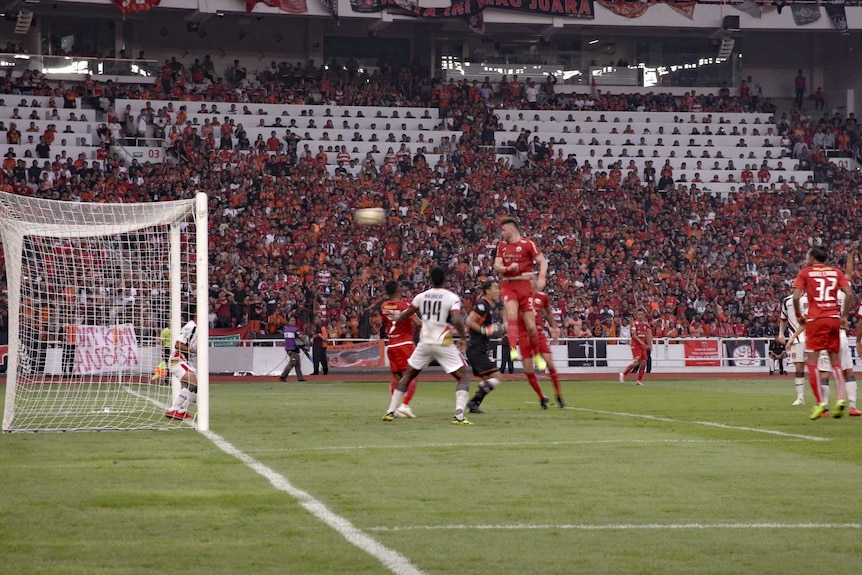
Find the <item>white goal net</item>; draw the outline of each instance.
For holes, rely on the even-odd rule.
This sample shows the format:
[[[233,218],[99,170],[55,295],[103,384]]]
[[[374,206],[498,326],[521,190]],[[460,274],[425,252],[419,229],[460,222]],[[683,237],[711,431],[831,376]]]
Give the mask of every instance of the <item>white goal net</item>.
[[[206,195],[200,193],[196,199],[169,202],[122,204],[64,202],[0,193],[0,219],[8,296],[8,352],[3,431],[120,430],[190,428],[185,422],[192,420],[199,429],[209,428],[207,329],[208,300]],[[181,390],[181,382],[170,375],[169,354],[183,323],[198,319],[198,353],[189,360],[198,367],[198,402],[195,420],[169,419],[165,412]]]

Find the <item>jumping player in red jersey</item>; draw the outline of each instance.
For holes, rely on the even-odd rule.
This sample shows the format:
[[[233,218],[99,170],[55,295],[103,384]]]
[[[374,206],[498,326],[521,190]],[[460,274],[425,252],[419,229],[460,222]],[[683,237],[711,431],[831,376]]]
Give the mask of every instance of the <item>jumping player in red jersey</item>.
[[[549,374],[556,393],[556,400],[560,408],[565,408],[566,405],[562,397],[558,373],[554,365],[550,345],[543,329],[538,326],[543,326],[543,320],[546,316],[551,329],[552,340],[554,344],[558,343],[560,331],[550,307],[549,299],[546,293],[537,289],[537,279],[534,275],[530,280],[533,291],[531,298],[532,307],[535,311],[535,316],[537,327],[537,346],[533,347],[523,318],[519,318],[518,326],[519,332],[519,344],[523,358],[522,361],[524,372],[531,386],[540,398],[540,403],[543,409],[547,409],[550,400],[543,394],[533,367],[533,357],[539,353],[546,362]]]
[[[853,292],[845,275],[840,269],[825,265],[827,253],[823,247],[813,247],[808,252],[806,262],[807,266],[800,271],[793,284],[793,305],[800,324],[805,326],[806,336],[806,366],[809,376],[809,382],[817,403],[810,417],[813,421],[818,418],[827,410],[827,404],[822,400],[817,362],[820,352],[824,350],[828,352],[833,374],[835,378],[838,399],[832,412],[834,418],[840,418],[847,407],[845,380],[839,356],[840,346],[840,330],[846,329]],[[808,298],[808,311],[804,317],[800,311],[800,300],[804,292]],[[838,291],[843,291],[846,296],[843,307],[839,305]]]
[[[387,281],[384,286],[388,299],[381,304],[381,316],[384,330],[389,334],[387,346],[387,354],[390,364],[390,370],[393,378],[390,384],[390,397],[407,368],[407,360],[416,348],[413,339],[415,325],[422,325],[416,316],[402,321],[393,323],[393,319],[397,317],[410,306],[409,302],[402,299],[402,291],[397,281]],[[396,410],[397,416],[412,418],[416,417],[409,405],[417,385],[415,377],[409,384],[401,405]]]
[[[546,284],[548,263],[546,259],[535,243],[521,236],[518,221],[515,217],[506,217],[501,220],[501,232],[502,240],[497,248],[494,263],[495,272],[502,274],[501,291],[511,356],[512,361],[519,359],[517,350],[518,326],[519,315],[524,321],[531,349],[537,351],[532,361],[539,370],[546,369],[546,361],[538,352],[539,345],[536,323],[535,311],[532,306],[533,289],[529,281],[535,272],[534,266],[538,265],[537,289],[544,290]]]
[[[631,347],[633,359],[632,363],[627,367],[625,371],[619,374],[619,379],[620,383],[625,383],[625,376],[637,370],[637,376],[636,385],[643,385],[643,379],[647,364],[649,352],[652,347],[652,332],[651,327],[646,318],[645,310],[639,309],[636,314],[636,319],[631,328]]]

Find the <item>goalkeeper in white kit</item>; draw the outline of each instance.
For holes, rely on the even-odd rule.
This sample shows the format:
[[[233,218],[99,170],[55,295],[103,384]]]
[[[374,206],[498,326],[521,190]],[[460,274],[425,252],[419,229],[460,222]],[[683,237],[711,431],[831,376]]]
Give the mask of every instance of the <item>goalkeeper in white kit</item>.
[[[191,320],[183,326],[180,331],[179,338],[175,341],[169,363],[169,372],[172,378],[180,380],[182,384],[182,388],[170,408],[164,415],[169,418],[180,420],[194,418],[188,411],[191,405],[196,403],[197,379],[195,368],[191,364],[189,357],[197,353],[197,326],[195,321]]]

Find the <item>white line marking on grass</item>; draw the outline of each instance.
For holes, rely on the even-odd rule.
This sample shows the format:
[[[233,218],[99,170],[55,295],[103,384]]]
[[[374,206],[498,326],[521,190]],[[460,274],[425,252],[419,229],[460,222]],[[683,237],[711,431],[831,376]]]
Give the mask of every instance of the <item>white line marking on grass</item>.
[[[709,530],[716,529],[739,530],[768,529],[862,529],[862,524],[856,523],[777,523],[766,522],[762,523],[717,523],[713,524],[693,523],[669,524],[551,524],[512,524],[490,525],[486,524],[468,525],[435,525],[387,526],[369,527],[368,531],[379,532],[392,532],[422,530],[547,530],[551,529],[560,530],[601,531],[628,530]]]
[[[274,488],[291,496],[307,511],[337,532],[351,544],[378,560],[396,575],[425,575],[422,571],[412,564],[406,557],[382,544],[356,527],[347,519],[333,512],[322,502],[314,498],[311,494],[292,485],[287,478],[237,448],[221,436],[211,431],[201,431],[199,432],[225,453],[232,456],[269,481]],[[163,409],[169,407],[154,399],[139,394],[133,390],[127,388],[128,392],[144,399]]]
[[[268,480],[273,487],[294,497],[304,509],[336,531],[350,543],[378,560],[392,572],[398,575],[421,575],[422,571],[413,565],[406,557],[382,544],[356,527],[347,519],[336,514],[309,493],[294,486],[283,476],[240,450],[213,431],[203,431],[202,434],[209,439],[224,452],[236,458],[254,471]]]
[[[321,451],[383,450],[439,448],[496,447],[530,447],[539,446],[546,447],[574,445],[638,444],[684,444],[757,443],[787,441],[802,441],[795,438],[785,439],[687,439],[613,439],[558,441],[491,442],[419,443],[402,443],[387,445],[383,444],[375,445],[343,445],[275,448],[247,449],[246,453],[298,452]]]
[[[649,415],[601,410],[568,406],[567,409],[600,414],[644,419],[663,422],[683,424],[691,424],[732,430],[753,432],[817,442],[826,441],[830,441],[830,438],[800,434],[789,433],[775,430],[742,426],[736,426],[714,422],[700,421],[689,421]]]

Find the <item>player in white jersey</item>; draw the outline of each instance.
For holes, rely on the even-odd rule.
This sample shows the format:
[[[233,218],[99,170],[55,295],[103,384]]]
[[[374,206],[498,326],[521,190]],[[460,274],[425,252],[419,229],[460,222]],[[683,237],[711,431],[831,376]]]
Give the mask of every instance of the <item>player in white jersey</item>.
[[[382,419],[391,422],[395,417],[396,408],[400,405],[410,382],[433,361],[437,361],[442,368],[457,380],[455,412],[452,424],[469,425],[469,421],[464,418],[464,412],[468,399],[470,378],[464,361],[452,337],[454,331],[464,340],[465,332],[464,321],[461,311],[461,299],[456,294],[443,288],[445,281],[445,272],[441,267],[435,267],[429,272],[432,288],[415,296],[408,308],[393,320],[393,325],[418,313],[422,323],[419,343],[407,361],[408,367],[392,394],[389,407]]]
[[[782,300],[780,306],[780,316],[779,333],[777,339],[780,343],[785,344],[795,369],[794,380],[796,392],[796,398],[792,405],[797,406],[804,405],[805,367],[805,336],[804,331],[798,334],[800,326],[793,304],[793,296],[789,295]],[[799,300],[800,310],[803,315],[807,313],[808,305],[807,295],[803,294]],[[798,335],[788,340],[785,335],[787,332]]]
[[[180,331],[179,338],[175,341],[169,363],[169,372],[172,378],[178,379],[182,385],[182,389],[165,415],[169,418],[182,420],[194,417],[188,411],[189,406],[196,403],[197,378],[195,369],[190,360],[190,356],[197,353],[197,326],[195,321],[191,320],[184,325]]]

